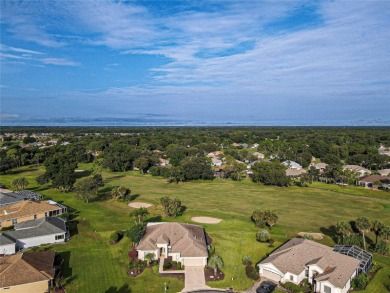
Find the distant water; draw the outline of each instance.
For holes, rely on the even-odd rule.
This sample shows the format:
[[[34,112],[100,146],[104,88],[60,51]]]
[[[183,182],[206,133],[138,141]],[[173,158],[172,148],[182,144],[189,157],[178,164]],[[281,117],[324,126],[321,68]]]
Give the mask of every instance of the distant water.
[[[339,120],[308,120],[304,121],[294,120],[273,120],[249,119],[245,121],[233,120],[217,121],[209,119],[203,119],[199,120],[193,119],[175,119],[163,116],[152,116],[147,116],[132,118],[113,118],[109,117],[91,118],[82,118],[78,117],[72,118],[52,118],[40,119],[22,118],[6,120],[2,119],[0,122],[0,126],[119,126],[205,126],[390,126],[390,118],[380,119]]]

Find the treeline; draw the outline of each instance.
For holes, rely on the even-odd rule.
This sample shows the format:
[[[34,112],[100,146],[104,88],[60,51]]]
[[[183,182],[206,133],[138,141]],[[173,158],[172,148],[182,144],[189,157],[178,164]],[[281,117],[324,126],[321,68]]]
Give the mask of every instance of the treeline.
[[[52,161],[68,161],[72,170],[80,162],[93,162],[98,166],[106,168],[114,172],[128,171],[137,168],[143,173],[149,172],[153,175],[163,176],[172,182],[200,179],[213,179],[213,173],[210,162],[204,155],[210,152],[222,150],[226,158],[230,163],[228,172],[231,178],[239,180],[244,167],[236,163],[236,160],[248,162],[254,161],[253,151],[261,152],[267,157],[277,161],[290,160],[296,161],[304,167],[308,166],[313,156],[330,165],[355,164],[374,170],[389,167],[389,157],[378,153],[378,149],[381,145],[390,146],[390,127],[364,128],[339,128],[303,127],[298,128],[278,127],[251,127],[213,128],[209,127],[121,128],[68,127],[70,128],[30,127],[28,128],[2,128],[1,133],[27,133],[29,137],[38,133],[52,133],[52,138],[58,138],[57,145],[43,148],[32,146],[21,148],[22,141],[8,136],[2,143],[0,151],[0,173],[4,173],[13,168],[28,165],[45,163],[47,169]],[[161,159],[168,159],[171,168],[156,167]],[[48,171],[52,180],[59,176],[58,170]],[[274,180],[282,173],[280,169],[274,176]],[[74,179],[68,178],[69,185],[73,185]],[[43,183],[48,178],[41,178]],[[255,180],[262,181],[258,176]],[[63,141],[69,144],[62,145]]]

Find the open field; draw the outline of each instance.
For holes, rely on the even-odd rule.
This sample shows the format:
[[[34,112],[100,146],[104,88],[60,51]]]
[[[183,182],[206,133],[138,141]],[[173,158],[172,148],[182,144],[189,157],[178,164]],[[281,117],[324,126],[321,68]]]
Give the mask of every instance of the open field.
[[[136,172],[117,173],[103,172],[103,177],[107,185],[101,189],[101,199],[88,204],[76,199],[73,193],[62,193],[46,187],[42,188],[36,186],[34,179],[42,170],[30,167],[1,176],[1,183],[9,186],[13,179],[24,176],[31,183],[28,188],[69,206],[77,211],[77,234],[65,245],[56,245],[53,249],[64,254],[69,263],[69,267],[65,273],[69,278],[68,292],[156,292],[163,291],[164,283],[170,281],[168,293],[180,291],[183,285],[179,280],[156,277],[150,269],[137,278],[131,278],[126,275],[127,253],[130,243],[126,238],[116,245],[110,246],[108,242],[110,233],[119,229],[125,229],[130,225],[132,220],[128,215],[131,209],[127,204],[103,198],[109,193],[112,186],[119,185],[128,186],[137,197],[135,201],[146,202],[155,205],[149,209],[151,214],[148,221],[178,221],[191,223],[191,216],[208,216],[223,219],[220,224],[203,224],[207,232],[212,238],[216,253],[223,258],[225,265],[223,269],[226,276],[225,280],[207,284],[213,287],[224,288],[228,286],[241,290],[248,288],[253,282],[245,276],[244,266],[240,263],[243,256],[248,255],[257,262],[273,249],[255,241],[256,228],[250,220],[250,215],[255,208],[264,209],[275,209],[279,216],[279,223],[274,226],[271,233],[276,247],[301,231],[319,233],[326,235],[321,242],[329,245],[333,244],[331,226],[340,220],[352,220],[363,215],[373,220],[378,219],[390,225],[390,194],[382,192],[381,198],[367,197],[364,189],[357,187],[348,188],[348,193],[324,190],[322,185],[309,188],[292,187],[280,188],[258,185],[246,180],[240,183],[227,180],[203,181],[174,184],[169,184],[163,179],[140,174]],[[176,219],[166,219],[158,205],[161,196],[178,197],[186,208],[184,215]],[[389,258],[376,256],[374,260],[384,266],[365,292],[385,292],[382,282],[390,272]],[[87,170],[91,167],[86,164],[79,164],[80,169]],[[375,238],[369,234],[370,240]],[[369,196],[373,191],[367,191]]]

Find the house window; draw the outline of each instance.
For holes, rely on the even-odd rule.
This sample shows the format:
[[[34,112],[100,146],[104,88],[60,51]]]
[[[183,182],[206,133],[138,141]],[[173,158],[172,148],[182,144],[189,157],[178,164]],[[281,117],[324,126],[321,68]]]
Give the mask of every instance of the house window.
[[[331,293],[331,288],[325,285],[324,286],[324,293]]]
[[[45,212],[45,217],[49,216],[48,215],[48,212]]]
[[[17,219],[12,219],[12,223],[13,225],[17,224]]]
[[[309,272],[308,268],[305,272],[305,275],[308,279],[309,275]]]
[[[171,253],[171,248],[172,247],[168,246],[168,253]]]
[[[37,219],[37,214],[34,214],[34,219]]]
[[[294,279],[293,275],[290,275],[290,280],[293,281],[294,281]]]
[[[55,238],[55,240],[59,240],[64,239],[64,235],[56,235]]]

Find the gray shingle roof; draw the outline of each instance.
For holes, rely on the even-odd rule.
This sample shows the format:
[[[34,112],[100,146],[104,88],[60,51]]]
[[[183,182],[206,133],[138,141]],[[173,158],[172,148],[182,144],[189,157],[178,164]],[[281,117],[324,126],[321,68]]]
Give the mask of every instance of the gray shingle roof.
[[[20,194],[12,192],[6,192],[8,193],[2,192],[0,192],[0,206],[13,204],[16,203],[23,201],[24,201],[24,196]]]
[[[15,242],[16,241],[12,240],[5,235],[1,233],[0,234],[0,246],[5,245],[11,244],[15,244]],[[1,254],[1,250],[0,252]]]
[[[15,225],[15,231],[9,231],[2,233],[13,239],[23,239],[36,237],[49,235],[62,233],[66,233],[66,227],[65,220],[57,217],[49,217],[45,218],[23,222],[19,224]]]

